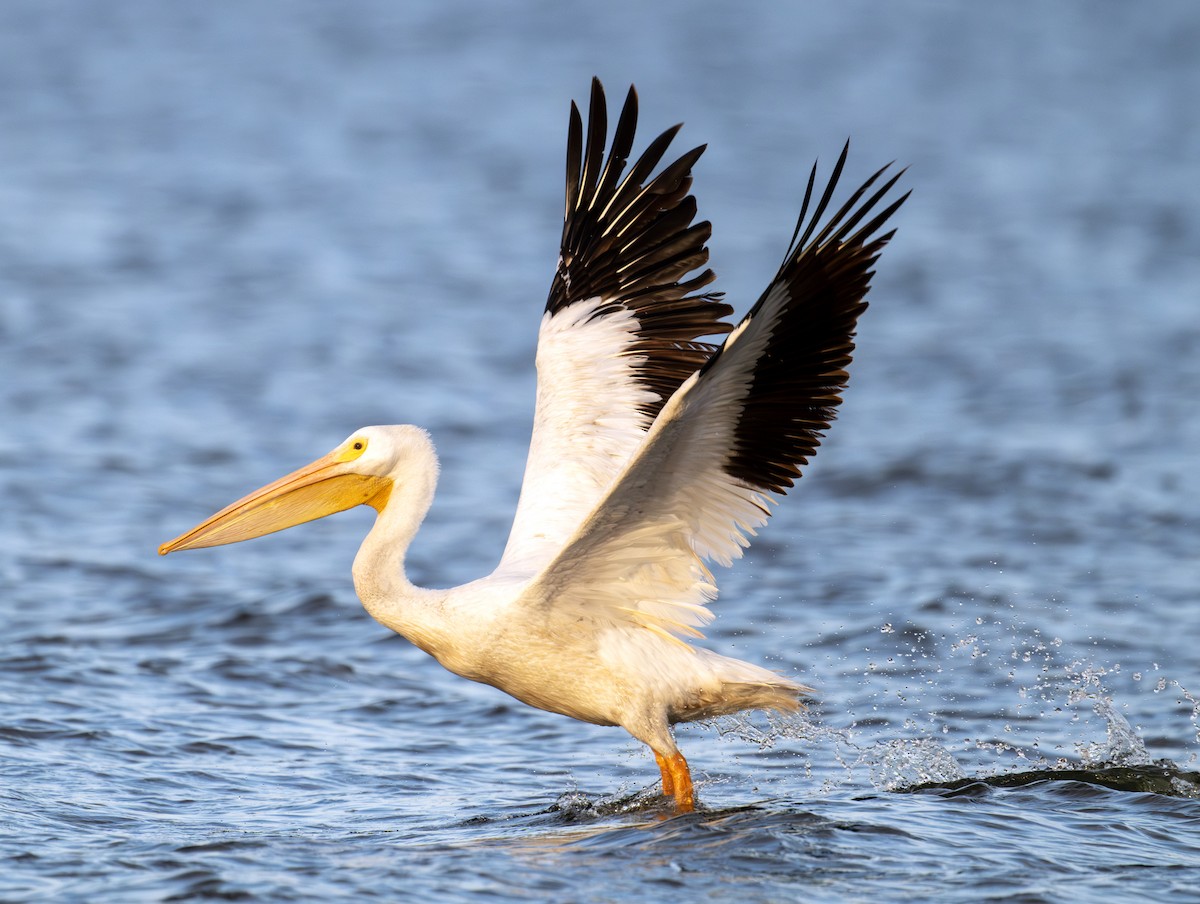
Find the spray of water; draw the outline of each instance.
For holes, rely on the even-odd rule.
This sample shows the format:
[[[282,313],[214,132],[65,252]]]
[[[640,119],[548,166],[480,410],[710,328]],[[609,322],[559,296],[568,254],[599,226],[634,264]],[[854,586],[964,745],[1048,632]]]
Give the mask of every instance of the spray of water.
[[[1200,744],[1200,700],[1174,679],[1156,678],[1153,694],[1174,693],[1173,732],[1187,719],[1188,740],[1177,745],[1174,759],[1153,756],[1141,727],[1129,721],[1147,672],[1129,672],[1118,664],[1103,664],[1066,657],[1062,640],[1034,630],[1022,637],[1018,625],[1006,625],[1001,637],[1007,655],[995,656],[996,643],[976,629],[945,640],[942,656],[918,644],[911,648],[913,658],[920,656],[921,675],[950,676],[964,663],[973,678],[989,683],[984,704],[995,712],[993,737],[962,737],[948,714],[961,709],[963,704],[935,679],[919,689],[890,687],[888,674],[873,662],[861,670],[861,683],[869,698],[887,698],[886,711],[895,712],[898,702],[912,710],[901,726],[886,718],[865,719],[843,728],[825,724],[810,712],[781,716],[745,715],[720,719],[709,724],[722,736],[766,750],[786,742],[799,742],[806,776],[812,778],[814,761],[838,766],[818,787],[822,794],[862,787],[865,778],[875,790],[894,791],[918,786],[963,784],[973,780],[1007,784],[1019,783],[1021,774],[1035,778],[1107,776],[1114,770],[1147,770],[1159,791],[1165,769],[1176,792],[1188,797],[1200,793],[1200,776],[1186,770],[1195,768]],[[889,621],[880,630],[884,636],[898,633]],[[996,664],[1007,663],[998,674]]]

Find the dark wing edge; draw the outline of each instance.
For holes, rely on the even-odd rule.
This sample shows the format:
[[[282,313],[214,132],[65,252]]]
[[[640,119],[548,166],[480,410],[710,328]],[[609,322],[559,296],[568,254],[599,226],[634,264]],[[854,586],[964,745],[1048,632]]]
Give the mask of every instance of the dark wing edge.
[[[681,126],[677,125],[657,136],[622,178],[633,144],[638,112],[637,90],[629,88],[606,161],[607,105],[601,81],[593,78],[586,139],[578,107],[572,101],[568,137],[565,213],[559,260],[545,309],[551,316],[575,302],[599,297],[603,302],[591,316],[596,319],[624,310],[637,319],[636,337],[623,354],[643,359],[636,371],[637,380],[658,398],[639,407],[651,420],[680,385],[715,353],[717,346],[699,339],[729,332],[733,326],[722,320],[733,312],[718,293],[698,292],[716,277],[707,267],[690,279],[684,277],[706,266],[711,225],[706,221],[693,223],[698,208],[691,193],[692,167],[706,148],[701,144],[652,175]]]
[[[863,201],[864,196],[892,165],[885,165],[866,180],[817,232],[842,174],[849,148],[848,141],[810,218],[817,166],[812,167],[796,228],[778,273],[726,344],[705,364],[705,371],[715,369],[756,319],[765,318],[768,334],[751,366],[752,377],[733,431],[733,443],[724,469],[729,475],[754,490],[784,494],[795,483],[835,417],[848,376],[858,318],[866,308],[874,264],[896,230],[875,235],[912,193],[908,192],[871,215],[906,170],[899,170]]]
[[[848,144],[814,208],[815,165],[811,173],[796,229],[779,270],[755,305],[703,367],[666,403],[638,450],[579,527],[531,583],[522,599],[531,607],[564,607],[581,617],[607,617],[686,637],[713,618],[707,605],[717,594],[706,560],[729,566],[771,516],[771,504],[793,486],[833,419],[846,383],[857,319],[864,309],[875,262],[894,233],[876,234],[909,196],[885,202],[903,170],[867,196],[889,167],[877,171],[822,225],[844,168]]]

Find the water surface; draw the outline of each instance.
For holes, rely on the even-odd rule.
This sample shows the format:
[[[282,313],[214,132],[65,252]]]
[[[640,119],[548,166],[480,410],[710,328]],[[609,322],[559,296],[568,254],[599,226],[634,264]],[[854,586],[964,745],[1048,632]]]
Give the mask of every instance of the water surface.
[[[102,4],[8,3],[0,14],[0,611],[0,898],[82,900],[402,898],[612,900],[702,896],[709,900],[1167,900],[1200,896],[1198,476],[1200,369],[1199,15],[1189,3],[972,6],[611,4],[507,11],[379,2],[254,4],[220,10],[118,0]],[[413,552],[412,578],[435,586],[470,580],[494,566],[516,501],[531,417],[533,339],[557,249],[567,99],[583,98],[594,73],[616,94],[633,80],[642,92],[643,137],[684,119],[680,148],[710,142],[695,178],[721,287],[744,312],[782,255],[812,158],[829,163],[852,135],[851,178],[898,159],[914,192],[880,267],[841,417],[803,481],[745,560],[725,575],[709,644],[815,684],[821,699],[804,718],[683,728],[680,740],[699,778],[700,813],[670,819],[650,793],[657,771],[647,752],[618,731],[571,723],[454,677],[369,619],[354,598],[348,566],[371,518],[358,511],[242,546],[157,559],[155,547],[248,490],[316,457],[362,424],[412,422],[430,428],[444,461],[439,497]]]

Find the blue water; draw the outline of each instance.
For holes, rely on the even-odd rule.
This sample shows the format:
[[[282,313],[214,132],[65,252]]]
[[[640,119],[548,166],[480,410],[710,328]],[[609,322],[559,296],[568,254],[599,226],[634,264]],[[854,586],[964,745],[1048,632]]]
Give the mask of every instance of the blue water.
[[[0,10],[0,900],[158,901],[172,899],[671,900],[1183,900],[1200,898],[1200,468],[1200,9],[1193,4],[546,4],[525,8],[381,2],[208,4],[12,2]],[[642,139],[682,119],[681,147],[710,142],[695,179],[720,285],[744,312],[783,253],[813,157],[828,163],[852,136],[851,179],[896,158],[914,191],[880,266],[841,417],[804,479],[745,560],[725,575],[710,644],[815,684],[821,701],[801,719],[729,721],[679,732],[699,781],[700,813],[671,819],[650,794],[657,771],[645,750],[622,734],[535,711],[451,675],[369,619],[354,598],[348,567],[371,514],[357,511],[244,545],[158,559],[155,547],[240,495],[321,454],[361,424],[413,422],[431,430],[444,462],[439,497],[413,552],[412,578],[436,586],[471,580],[495,565],[516,501],[532,412],[534,337],[557,249],[567,105],[597,74],[615,95],[635,81],[642,96]]]

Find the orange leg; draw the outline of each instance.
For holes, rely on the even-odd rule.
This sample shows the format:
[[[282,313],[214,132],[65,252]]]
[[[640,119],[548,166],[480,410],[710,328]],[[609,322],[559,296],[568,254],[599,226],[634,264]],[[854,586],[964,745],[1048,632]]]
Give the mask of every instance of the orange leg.
[[[656,751],[653,752],[658,766],[660,769],[664,796],[673,796],[674,792],[674,785],[673,778],[669,769],[668,762],[663,756]]]
[[[666,757],[654,750],[656,760],[661,772],[664,796],[674,796],[677,810],[681,813],[692,812],[694,808],[694,789],[688,765],[682,754],[678,751]]]

